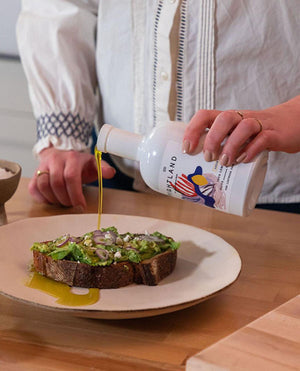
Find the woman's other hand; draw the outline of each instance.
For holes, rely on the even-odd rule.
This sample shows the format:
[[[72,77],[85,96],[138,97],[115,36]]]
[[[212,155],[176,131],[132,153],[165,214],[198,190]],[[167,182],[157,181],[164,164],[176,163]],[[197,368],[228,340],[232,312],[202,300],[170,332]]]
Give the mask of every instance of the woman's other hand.
[[[60,204],[66,206],[73,206],[82,211],[86,210],[86,203],[82,189],[82,184],[87,184],[97,180],[97,167],[95,158],[92,154],[88,153],[73,151],[63,151],[50,147],[43,150],[39,155],[40,162],[38,168],[40,175],[36,172],[29,184],[29,192],[36,201],[54,204]],[[102,160],[102,172],[103,178],[109,179],[115,175],[115,169]]]

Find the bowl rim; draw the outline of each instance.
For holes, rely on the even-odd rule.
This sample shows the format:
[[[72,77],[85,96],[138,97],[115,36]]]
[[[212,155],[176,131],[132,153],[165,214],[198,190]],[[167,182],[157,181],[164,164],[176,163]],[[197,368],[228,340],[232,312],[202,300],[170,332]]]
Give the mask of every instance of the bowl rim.
[[[6,168],[12,172],[13,172],[13,175],[7,178],[0,179],[0,181],[1,181],[5,180],[10,179],[19,175],[22,169],[20,164],[16,162],[3,159],[0,159],[0,168]]]

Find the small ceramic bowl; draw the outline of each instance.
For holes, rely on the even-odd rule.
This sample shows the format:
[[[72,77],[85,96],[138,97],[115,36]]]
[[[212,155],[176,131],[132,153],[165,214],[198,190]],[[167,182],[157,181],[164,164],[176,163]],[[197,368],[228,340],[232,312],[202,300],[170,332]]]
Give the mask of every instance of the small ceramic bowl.
[[[12,173],[10,177],[4,178],[0,178],[0,225],[7,224],[7,219],[5,209],[5,203],[12,197],[16,190],[18,186],[20,179],[22,169],[20,165],[14,162],[4,160],[0,160],[0,168],[4,169]]]

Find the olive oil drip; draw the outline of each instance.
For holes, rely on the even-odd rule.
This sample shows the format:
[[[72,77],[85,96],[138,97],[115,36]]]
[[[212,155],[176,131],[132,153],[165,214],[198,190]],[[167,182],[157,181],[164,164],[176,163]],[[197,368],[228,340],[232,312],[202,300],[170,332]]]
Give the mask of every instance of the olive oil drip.
[[[84,294],[77,294],[72,292],[70,287],[66,284],[50,279],[34,271],[35,272],[31,272],[29,279],[25,283],[26,286],[30,288],[36,289],[54,297],[57,298],[56,303],[67,306],[73,306],[71,307],[80,306],[91,305],[96,303],[99,299],[100,294],[98,288],[92,288],[88,289],[88,293]]]
[[[97,227],[98,231],[100,229],[101,221],[102,210],[103,200],[103,190],[102,171],[101,164],[102,152],[98,151],[96,147],[95,148],[95,156],[97,164],[98,176],[98,218]]]

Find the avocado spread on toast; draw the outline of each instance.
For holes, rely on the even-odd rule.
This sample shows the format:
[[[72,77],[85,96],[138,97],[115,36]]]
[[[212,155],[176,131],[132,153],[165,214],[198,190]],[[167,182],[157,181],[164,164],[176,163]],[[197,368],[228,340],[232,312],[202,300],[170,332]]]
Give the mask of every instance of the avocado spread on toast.
[[[113,263],[129,261],[134,263],[138,263],[151,258],[168,250],[175,250],[179,248],[180,243],[158,232],[142,234],[124,233],[120,235],[115,227],[110,227],[86,233],[80,237],[75,237],[68,234],[59,237],[53,240],[41,242],[35,242],[30,249],[49,256],[55,260],[65,260],[76,261],[79,263],[85,263],[92,266],[107,266]]]

